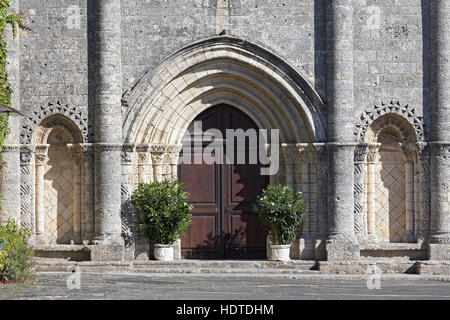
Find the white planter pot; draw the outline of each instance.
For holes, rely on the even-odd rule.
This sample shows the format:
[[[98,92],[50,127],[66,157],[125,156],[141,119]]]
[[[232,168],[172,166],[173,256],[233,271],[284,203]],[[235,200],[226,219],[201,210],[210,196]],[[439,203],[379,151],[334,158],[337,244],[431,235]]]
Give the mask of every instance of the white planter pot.
[[[174,260],[174,252],[173,247],[175,246],[171,245],[155,244],[154,247],[154,256],[156,260],[165,261],[170,261]]]
[[[290,249],[291,245],[270,245],[272,253],[271,258],[272,261],[290,261]]]

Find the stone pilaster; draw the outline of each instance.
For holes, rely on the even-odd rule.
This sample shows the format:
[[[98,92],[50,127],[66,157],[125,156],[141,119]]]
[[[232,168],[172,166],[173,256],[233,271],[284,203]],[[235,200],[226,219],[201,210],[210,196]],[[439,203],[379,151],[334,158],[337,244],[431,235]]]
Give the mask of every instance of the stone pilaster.
[[[0,172],[0,194],[2,195],[0,217],[0,223],[10,218],[14,219],[16,222],[20,223],[21,212],[20,189],[20,124],[21,120],[19,116],[9,116],[8,123],[8,133],[5,139],[3,149],[1,153],[2,165]],[[5,31],[5,35],[8,53],[7,59],[8,63],[6,67],[9,81],[13,90],[11,97],[11,104],[15,109],[20,110],[20,69],[19,64],[20,60],[19,47],[19,32],[16,38],[13,37],[11,28],[8,26]],[[10,0],[8,13],[19,13],[19,0]]]
[[[329,158],[328,167],[328,229],[329,237],[327,243],[327,259],[336,261],[343,260],[359,260],[359,247],[354,228],[354,167],[353,100],[354,102],[353,87],[353,0],[332,0],[327,2],[326,17],[326,63],[327,67],[326,80],[327,104],[327,134]]]
[[[95,117],[95,130],[94,139],[95,163],[94,167],[95,173],[95,244],[104,245],[123,245],[121,221],[121,184],[122,126],[121,107],[122,85],[121,50],[121,0],[99,0],[94,2],[93,45],[93,58],[94,80],[93,89]],[[121,256],[112,249],[110,257],[114,259]],[[96,258],[102,260],[109,257],[95,254]]]
[[[10,218],[11,218],[20,224],[21,211],[20,190],[20,146],[8,144],[3,146],[1,157],[0,186],[0,193],[2,196],[1,203],[0,224]]]
[[[363,180],[364,164],[367,152],[368,144],[360,144],[355,147],[354,162],[354,204],[355,234],[360,244],[366,244],[368,240],[366,218],[364,214],[365,210],[364,205],[364,182]]]
[[[431,242],[438,244],[430,248],[430,259],[450,259],[450,23],[450,2],[442,0],[431,0],[430,5],[430,32],[431,46],[430,50],[431,66],[430,110],[431,114],[430,139],[431,153]]]

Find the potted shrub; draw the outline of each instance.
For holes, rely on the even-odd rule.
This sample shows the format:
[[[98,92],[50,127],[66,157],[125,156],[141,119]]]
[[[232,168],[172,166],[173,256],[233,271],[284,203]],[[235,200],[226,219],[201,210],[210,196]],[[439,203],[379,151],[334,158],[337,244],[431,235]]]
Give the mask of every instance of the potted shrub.
[[[185,186],[177,181],[165,180],[160,182],[158,181],[148,184],[143,183],[139,185],[138,189],[133,192],[131,199],[131,203],[135,208],[139,216],[136,228],[150,239],[154,244],[154,255],[156,260],[173,260],[173,244],[191,224],[191,211],[193,207],[187,202],[189,194],[183,191]]]
[[[272,255],[271,260],[278,261],[289,261],[290,248],[297,236],[300,225],[307,210],[300,192],[295,192],[289,187],[277,185],[269,185],[257,199],[254,205],[254,210],[257,214],[262,224],[268,233],[271,240]]]

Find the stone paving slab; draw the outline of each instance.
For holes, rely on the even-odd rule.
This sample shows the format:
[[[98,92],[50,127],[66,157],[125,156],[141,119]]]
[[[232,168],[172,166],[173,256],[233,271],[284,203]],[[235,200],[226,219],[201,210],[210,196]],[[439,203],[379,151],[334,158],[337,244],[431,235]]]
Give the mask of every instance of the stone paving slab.
[[[148,275],[136,274],[80,274],[80,289],[68,289],[67,280],[74,274],[66,273],[45,273],[39,275],[36,283],[29,285],[0,285],[0,300],[20,299],[67,300],[114,300],[118,299],[139,300],[240,300],[248,299],[253,300],[308,300],[329,299],[336,300],[359,299],[363,300],[372,299],[421,299],[450,299],[450,277],[445,277],[410,275],[383,275],[380,280],[380,289],[369,290],[367,284],[368,276],[354,275],[318,275],[284,276],[240,274],[230,275],[217,274],[189,275],[157,274]]]

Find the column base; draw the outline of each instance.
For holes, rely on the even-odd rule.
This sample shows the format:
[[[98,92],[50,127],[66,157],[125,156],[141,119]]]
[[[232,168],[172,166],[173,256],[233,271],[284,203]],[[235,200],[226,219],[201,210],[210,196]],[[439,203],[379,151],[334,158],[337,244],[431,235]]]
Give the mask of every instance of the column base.
[[[327,261],[360,261],[360,248],[359,244],[355,235],[338,234],[330,237],[326,242],[326,247]]]
[[[302,260],[315,260],[315,240],[308,234],[306,234],[297,240],[296,244],[298,247],[298,257],[295,257]]]
[[[324,238],[318,238],[314,241],[315,251],[315,260],[318,261],[326,261],[327,259],[326,243],[326,239]]]
[[[368,238],[368,237],[367,233],[356,233],[355,235],[359,244],[361,245],[359,246],[365,246],[369,243]]]
[[[428,259],[431,260],[445,260],[449,261],[450,259],[450,244],[439,243],[439,244],[434,243],[432,244],[428,244]]]
[[[94,246],[89,246],[89,247],[91,251],[91,261],[124,261],[124,259],[125,249],[123,245],[92,245]]]

